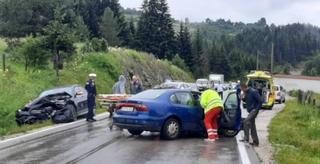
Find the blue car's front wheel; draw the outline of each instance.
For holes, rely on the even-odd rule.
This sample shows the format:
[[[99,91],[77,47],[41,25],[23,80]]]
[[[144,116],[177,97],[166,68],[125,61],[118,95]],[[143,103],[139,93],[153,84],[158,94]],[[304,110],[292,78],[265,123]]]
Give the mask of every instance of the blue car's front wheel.
[[[169,118],[164,124],[162,128],[161,134],[162,138],[166,139],[171,140],[178,138],[180,135],[181,127],[180,123],[177,119],[173,118]]]

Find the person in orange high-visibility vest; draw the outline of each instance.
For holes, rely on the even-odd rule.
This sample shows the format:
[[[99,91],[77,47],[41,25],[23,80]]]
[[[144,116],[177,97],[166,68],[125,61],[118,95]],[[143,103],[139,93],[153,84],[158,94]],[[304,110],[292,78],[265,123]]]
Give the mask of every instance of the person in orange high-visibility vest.
[[[221,99],[221,98],[217,92],[211,89],[209,89],[202,93],[200,103],[203,108],[204,108],[205,114],[205,121],[204,119],[206,130],[207,128],[208,137],[207,141],[214,141],[218,139],[219,139],[218,132],[218,119],[220,114],[223,109],[223,103]]]

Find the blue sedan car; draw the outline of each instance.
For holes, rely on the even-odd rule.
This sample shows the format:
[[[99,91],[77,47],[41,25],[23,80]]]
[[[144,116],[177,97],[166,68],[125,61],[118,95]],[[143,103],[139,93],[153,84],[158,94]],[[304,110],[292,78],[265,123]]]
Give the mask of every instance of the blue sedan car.
[[[152,90],[148,90],[134,96],[127,100],[120,102],[117,106],[113,120],[113,124],[123,129],[127,129],[132,135],[140,135],[143,131],[160,132],[161,137],[165,139],[175,139],[179,137],[181,133],[188,132],[205,133],[205,129],[203,121],[204,117],[204,112],[199,103],[200,93],[187,90],[170,89],[158,90],[154,89]],[[225,103],[225,109],[220,120],[220,133],[226,136],[234,136],[240,131],[241,117],[241,112],[236,93],[230,93]]]

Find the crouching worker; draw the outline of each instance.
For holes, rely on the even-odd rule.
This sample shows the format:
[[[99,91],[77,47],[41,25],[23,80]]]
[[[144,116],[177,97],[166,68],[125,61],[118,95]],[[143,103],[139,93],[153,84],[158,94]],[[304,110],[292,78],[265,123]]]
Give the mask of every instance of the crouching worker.
[[[205,126],[207,130],[208,135],[208,139],[205,140],[208,141],[212,142],[218,139],[219,139],[218,132],[218,121],[220,114],[223,109],[223,104],[221,98],[217,92],[211,89],[209,89],[202,93],[200,103],[205,112],[205,121],[204,119]]]

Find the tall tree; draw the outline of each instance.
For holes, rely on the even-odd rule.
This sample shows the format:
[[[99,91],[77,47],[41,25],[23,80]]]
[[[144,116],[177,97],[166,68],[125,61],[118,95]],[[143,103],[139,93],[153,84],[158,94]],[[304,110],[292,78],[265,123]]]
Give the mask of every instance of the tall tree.
[[[121,46],[129,46],[131,37],[130,34],[130,30],[128,24],[125,19],[125,17],[121,11],[121,7],[119,1],[120,0],[110,0],[110,8],[113,12],[118,25],[119,32],[118,33],[118,37],[121,43]]]
[[[192,48],[191,37],[188,26],[182,22],[181,22],[180,26],[180,30],[178,36],[178,52],[181,58],[185,61],[186,65],[190,68],[192,68],[193,63],[192,54]]]
[[[172,58],[176,51],[175,33],[174,33],[172,20],[166,0],[145,0],[142,6],[142,13],[138,23],[137,37],[137,49],[148,52],[153,53],[157,57],[161,59],[166,58]]]
[[[128,34],[129,41],[128,46],[129,48],[133,48],[135,47],[135,43],[136,29],[133,18],[131,18],[129,24],[129,36]]]
[[[160,13],[158,25],[159,23],[160,48],[160,52],[159,57],[162,58],[167,58],[171,59],[175,54],[177,51],[177,45],[175,36],[175,32],[173,28],[173,19],[171,18],[171,14],[169,13],[169,9],[168,5],[167,0],[159,0],[159,7]]]
[[[195,37],[193,41],[193,54],[192,58],[193,62],[192,72],[194,73],[196,77],[200,77],[205,74],[202,72],[203,66],[203,60],[204,54],[203,45],[203,41],[201,37],[200,29],[197,29],[197,31],[195,35]]]
[[[59,80],[59,71],[64,68],[63,67],[64,62],[64,58],[68,58],[73,54],[75,50],[74,43],[74,37],[75,39],[74,33],[71,27],[70,23],[65,23],[66,13],[65,15],[64,9],[66,9],[62,6],[58,6],[55,10],[54,15],[54,20],[50,21],[48,25],[44,28],[46,44],[51,51],[53,57],[54,69],[56,70],[56,74]]]
[[[103,37],[107,40],[109,45],[112,46],[118,46],[120,43],[120,39],[119,41],[118,34],[119,34],[117,21],[115,20],[114,15],[111,9],[109,8],[107,8],[103,16],[102,21],[100,25],[100,30]]]

